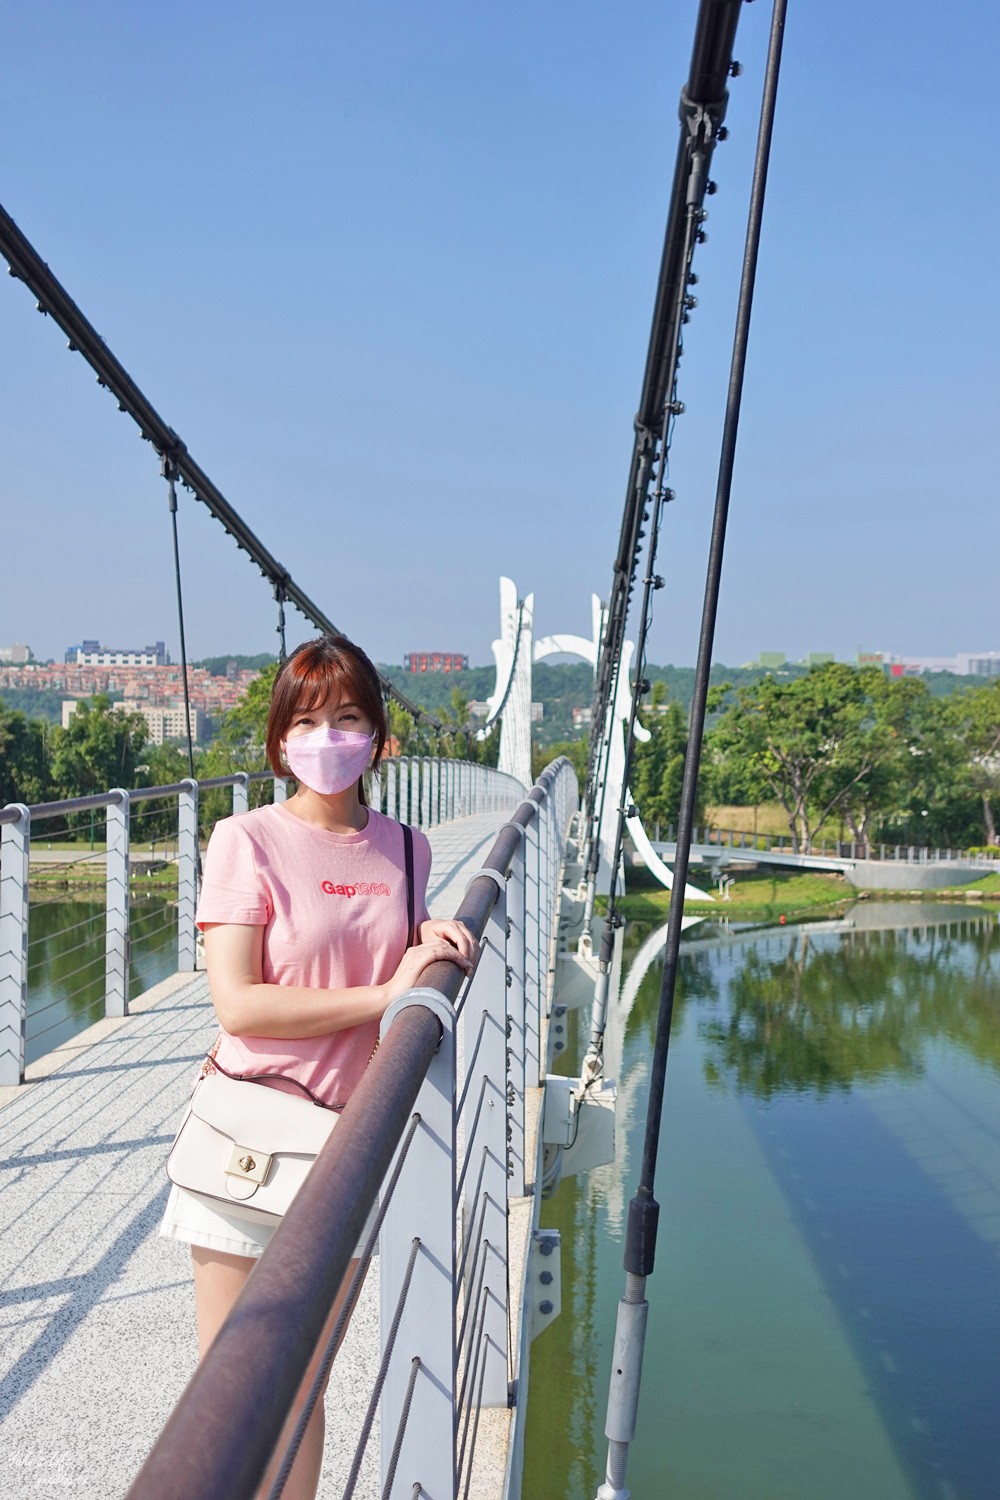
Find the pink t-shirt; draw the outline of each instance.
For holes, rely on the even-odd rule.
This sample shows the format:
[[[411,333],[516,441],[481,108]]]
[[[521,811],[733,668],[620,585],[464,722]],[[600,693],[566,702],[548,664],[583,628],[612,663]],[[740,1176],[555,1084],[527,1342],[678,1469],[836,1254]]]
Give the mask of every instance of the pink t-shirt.
[[[207,849],[197,916],[199,926],[216,923],[263,926],[263,982],[319,989],[346,988],[384,983],[392,976],[407,948],[407,904],[403,836],[400,824],[369,808],[366,829],[346,834],[333,833],[306,822],[280,802],[219,821],[213,831]],[[249,1037],[222,1031],[216,1055],[223,1068],[236,1073],[278,1072],[304,1083],[327,1104],[344,1104],[362,1076],[377,1043],[379,1024],[375,1021],[307,1039]],[[425,894],[432,860],[426,835],[414,828],[414,905],[416,926],[428,919]]]

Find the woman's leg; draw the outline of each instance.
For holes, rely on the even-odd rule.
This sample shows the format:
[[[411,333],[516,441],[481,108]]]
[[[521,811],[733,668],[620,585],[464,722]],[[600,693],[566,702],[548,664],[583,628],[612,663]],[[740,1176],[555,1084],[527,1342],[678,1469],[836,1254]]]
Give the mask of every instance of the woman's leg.
[[[193,1250],[199,1353],[203,1357],[256,1264],[254,1259],[230,1255],[194,1245]],[[323,1397],[326,1382],[312,1414],[283,1494],[283,1500],[314,1500],[321,1471],[325,1433]],[[295,1427],[320,1361],[323,1349],[339,1313],[357,1263],[352,1261],[339,1292],[282,1433],[274,1457],[268,1467],[259,1492],[261,1500],[265,1500]]]

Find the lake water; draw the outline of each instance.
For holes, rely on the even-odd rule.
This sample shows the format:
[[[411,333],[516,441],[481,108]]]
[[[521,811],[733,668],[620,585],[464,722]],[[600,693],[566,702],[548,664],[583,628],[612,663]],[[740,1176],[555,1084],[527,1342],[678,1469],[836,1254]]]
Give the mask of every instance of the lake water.
[[[105,976],[105,905],[103,900],[41,898],[31,902],[29,920],[28,985],[26,1059],[29,1063],[104,1016]],[[133,895],[131,904],[129,996],[130,1000],[177,969],[176,904],[161,897]]]
[[[852,930],[784,929],[744,936],[698,927],[684,939],[656,1185],[661,1211],[638,1424],[627,1477],[635,1500],[994,1500],[1000,1487],[1000,935],[995,918],[935,906],[882,908],[872,904],[851,914],[870,927]],[[609,1022],[608,1047],[621,1080],[616,1164],[563,1184],[543,1207],[542,1223],[562,1230],[562,1314],[532,1345],[524,1500],[591,1500],[605,1468],[604,1422],[626,1212],[638,1171],[661,969],[662,936],[647,929],[627,933],[621,999]],[[579,1058],[579,1037],[570,1034],[567,1053]]]

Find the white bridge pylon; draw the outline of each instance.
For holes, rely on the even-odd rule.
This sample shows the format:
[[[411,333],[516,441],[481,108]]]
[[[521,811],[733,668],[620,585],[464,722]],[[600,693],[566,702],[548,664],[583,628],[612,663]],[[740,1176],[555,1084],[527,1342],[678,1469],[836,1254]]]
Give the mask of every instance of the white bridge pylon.
[[[484,738],[490,724],[502,712],[498,768],[531,786],[531,664],[554,655],[571,655],[588,662],[596,675],[604,624],[604,609],[598,595],[591,595],[592,634],[590,639],[574,634],[549,635],[533,642],[532,633],[534,595],[520,600],[513,580],[500,578],[500,638],[492,643],[497,671],[496,689],[488,702],[486,725],[479,735]],[[608,894],[619,807],[632,805],[631,793],[624,783],[625,759],[625,728],[631,709],[629,670],[635,646],[628,640],[624,645],[615,694],[604,733],[610,733],[608,761],[598,836],[600,856],[596,890]],[[652,848],[639,814],[626,819],[627,830],[645,865],[665,889],[672,889],[673,873]],[[712,897],[689,884],[685,888],[686,899],[711,901]],[[651,733],[636,720],[636,739],[648,741]]]

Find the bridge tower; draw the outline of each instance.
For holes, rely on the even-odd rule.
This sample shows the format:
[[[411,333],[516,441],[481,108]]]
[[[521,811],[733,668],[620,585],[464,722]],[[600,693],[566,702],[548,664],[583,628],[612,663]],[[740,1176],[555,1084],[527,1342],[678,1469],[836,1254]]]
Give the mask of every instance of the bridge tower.
[[[482,738],[496,718],[501,716],[501,735],[498,768],[519,778],[525,786],[531,786],[531,664],[557,654],[572,655],[588,662],[596,674],[605,621],[605,609],[597,595],[591,595],[592,630],[590,639],[574,634],[549,635],[533,642],[533,594],[520,600],[513,580],[500,578],[500,639],[492,643],[497,671],[496,689],[488,702],[488,714]],[[619,807],[631,804],[631,791],[624,785],[625,755],[624,726],[629,719],[631,694],[629,672],[635,645],[625,642],[616,691],[604,732],[611,737],[599,833],[600,863],[597,878],[597,891],[608,894]],[[638,813],[626,825],[634,845],[649,870],[666,889],[672,887],[672,873],[653,849]],[[649,731],[636,722],[636,738],[643,742],[650,738]],[[687,887],[691,900],[705,897],[702,891]]]
[[[534,595],[518,598],[516,585],[508,577],[500,577],[500,638],[491,643],[497,672],[495,691],[488,701],[486,724],[479,737],[484,737],[490,725],[500,716],[501,721],[498,769],[517,778],[527,790],[533,783],[531,756],[531,678]]]

